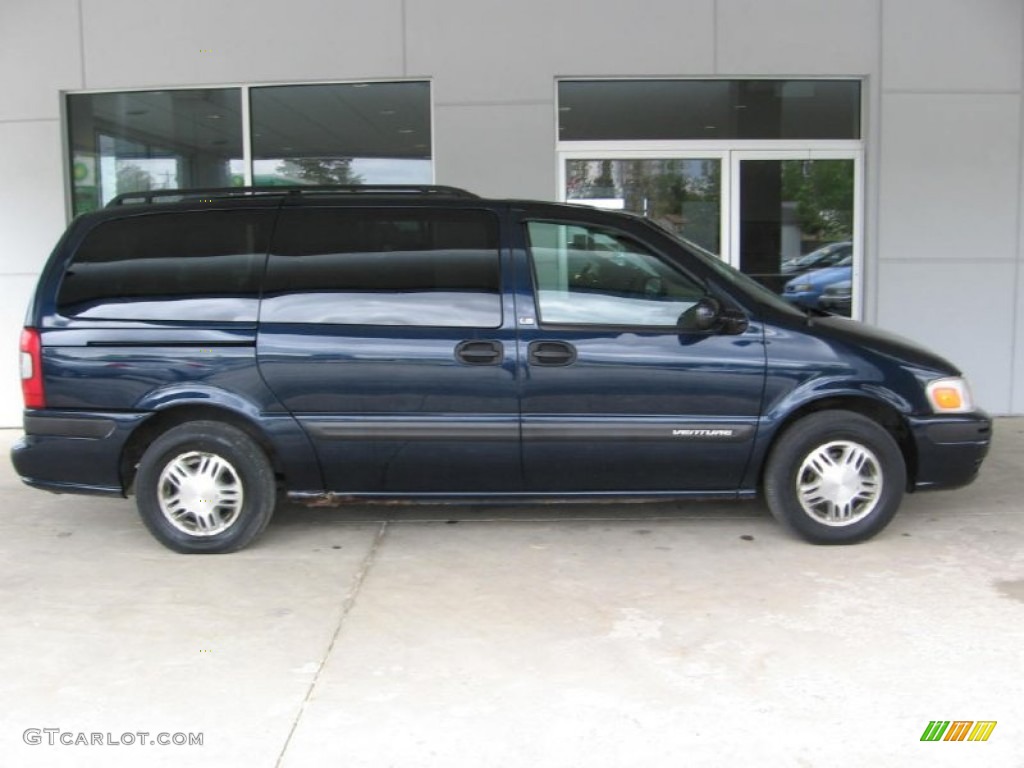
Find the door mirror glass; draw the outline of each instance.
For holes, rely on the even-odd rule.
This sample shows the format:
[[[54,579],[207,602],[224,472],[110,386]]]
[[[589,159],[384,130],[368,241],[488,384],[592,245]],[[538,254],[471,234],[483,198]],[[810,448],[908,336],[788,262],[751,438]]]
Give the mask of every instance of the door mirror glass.
[[[722,313],[721,303],[716,298],[705,296],[679,316],[676,324],[679,331],[688,333],[712,331],[719,326]]]
[[[721,305],[716,299],[709,297],[704,297],[692,308],[692,322],[693,330],[704,331],[710,330],[719,322],[721,311]]]
[[[749,322],[745,314],[740,310],[723,306],[719,300],[709,296],[704,296],[692,307],[680,315],[677,324],[678,330],[686,332],[704,332],[713,331],[725,334],[741,334],[747,329]]]

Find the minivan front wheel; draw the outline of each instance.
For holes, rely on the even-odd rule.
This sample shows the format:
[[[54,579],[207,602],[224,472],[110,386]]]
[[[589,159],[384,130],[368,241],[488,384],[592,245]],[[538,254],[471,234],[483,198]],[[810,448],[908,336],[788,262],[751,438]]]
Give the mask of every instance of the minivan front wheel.
[[[874,536],[889,523],[900,505],[906,483],[906,467],[901,451],[892,436],[881,426],[867,417],[849,411],[822,411],[800,419],[782,435],[770,453],[764,475],[764,492],[770,510],[776,518],[808,540],[817,543],[854,543]]]
[[[274,511],[276,492],[274,473],[266,454],[244,431],[220,422],[196,421],[174,427],[156,439],[142,457],[136,477],[136,499],[139,513],[150,532],[169,549],[184,553],[223,553],[242,549],[264,530]]]

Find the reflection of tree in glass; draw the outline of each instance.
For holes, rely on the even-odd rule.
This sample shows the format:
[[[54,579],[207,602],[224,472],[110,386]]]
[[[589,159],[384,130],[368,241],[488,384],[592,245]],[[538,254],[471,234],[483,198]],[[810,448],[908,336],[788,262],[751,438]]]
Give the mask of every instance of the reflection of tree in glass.
[[[276,168],[276,172],[281,176],[300,184],[335,185],[358,185],[363,183],[363,177],[353,172],[351,168],[352,158],[303,158],[285,160]]]
[[[623,209],[646,216],[715,252],[719,251],[721,170],[720,161],[696,159],[579,160],[567,160],[566,169],[567,198],[571,200],[604,199],[620,199]]]
[[[720,187],[720,163],[716,160],[670,159],[666,160],[639,160],[626,163],[625,184],[626,208],[642,213],[713,251],[718,251]]]
[[[566,182],[568,199],[617,198],[619,194],[616,189],[616,182],[613,171],[613,164],[619,162],[610,160],[568,160],[567,165],[567,175]]]
[[[119,194],[126,193],[145,191],[152,189],[153,185],[153,178],[149,173],[138,166],[130,163],[128,164],[120,164],[117,168],[117,190]]]
[[[591,183],[593,194],[590,196],[607,197],[611,198],[616,196],[615,183],[612,174],[612,160],[603,160],[600,165],[601,169],[600,173]]]
[[[783,161],[783,199],[795,203],[800,227],[805,236],[825,242],[852,238],[853,210],[853,162],[848,160]]]

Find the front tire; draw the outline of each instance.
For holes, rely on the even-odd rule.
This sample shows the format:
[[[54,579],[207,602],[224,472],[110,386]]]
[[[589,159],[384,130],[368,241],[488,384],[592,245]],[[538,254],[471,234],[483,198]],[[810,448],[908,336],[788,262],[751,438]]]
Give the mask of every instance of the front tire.
[[[194,421],[172,428],[155,440],[142,457],[136,477],[136,502],[142,520],[154,537],[167,547],[181,553],[227,553],[243,548],[263,531],[271,519],[276,501],[276,485],[273,470],[265,453],[250,436],[238,428],[215,421]]]
[[[900,505],[906,484],[906,467],[901,451],[892,436],[876,422],[857,413],[845,411],[823,411],[801,418],[781,436],[769,455],[764,476],[764,494],[774,517],[809,541],[824,544],[848,544],[865,540],[879,533],[892,519]]]

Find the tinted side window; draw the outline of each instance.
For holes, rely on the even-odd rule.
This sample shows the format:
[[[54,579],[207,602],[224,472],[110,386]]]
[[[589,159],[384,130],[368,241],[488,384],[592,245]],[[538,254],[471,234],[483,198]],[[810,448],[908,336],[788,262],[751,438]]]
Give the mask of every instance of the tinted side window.
[[[501,325],[497,220],[493,214],[481,211],[456,211],[322,208],[284,211],[279,224],[267,272],[261,322],[468,327],[493,328]]]
[[[102,223],[90,232],[75,255],[63,279],[58,295],[58,310],[62,315],[79,318],[172,321],[255,321],[257,317],[259,277],[264,264],[273,217],[271,212],[231,211],[202,211],[194,212],[147,214]]]
[[[686,314],[704,295],[703,286],[628,237],[603,229],[567,223],[529,222],[527,227],[541,322],[549,324],[619,326],[687,327],[691,317]]]

